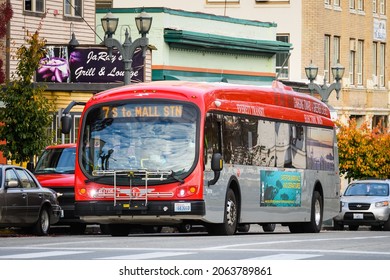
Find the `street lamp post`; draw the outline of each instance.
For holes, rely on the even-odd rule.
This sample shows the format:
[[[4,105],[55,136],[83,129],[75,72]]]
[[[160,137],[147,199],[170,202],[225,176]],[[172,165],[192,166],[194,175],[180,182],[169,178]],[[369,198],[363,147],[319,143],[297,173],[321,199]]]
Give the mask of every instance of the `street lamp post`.
[[[112,37],[116,30],[118,25],[119,19],[109,12],[101,20],[102,26],[105,33],[104,44],[107,48],[108,46],[110,57],[112,52],[112,48],[114,47],[118,49],[122,56],[124,64],[124,84],[126,85],[131,84],[131,76],[133,56],[134,53],[137,48],[142,48],[143,52],[143,57],[145,57],[146,52],[146,48],[150,40],[145,36],[149,31],[151,27],[152,21],[152,17],[145,12],[141,12],[139,16],[135,18],[136,25],[141,37],[132,42],[127,28],[126,30],[124,43],[122,44],[117,40]]]
[[[315,80],[318,73],[318,67],[311,64],[305,68],[306,75],[310,82],[308,85],[310,92],[317,91],[320,95],[323,102],[327,104],[329,96],[334,89],[337,93],[336,97],[339,98],[339,93],[341,89],[341,80],[344,74],[344,67],[338,63],[335,66],[331,67],[332,74],[336,82],[332,83],[328,87],[326,83],[326,78],[324,78],[324,82],[322,86],[317,85],[313,81]]]

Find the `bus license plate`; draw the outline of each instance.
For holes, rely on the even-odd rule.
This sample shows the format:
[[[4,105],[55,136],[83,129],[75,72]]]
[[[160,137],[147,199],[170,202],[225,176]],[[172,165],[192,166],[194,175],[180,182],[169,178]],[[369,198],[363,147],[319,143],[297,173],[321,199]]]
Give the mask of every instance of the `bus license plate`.
[[[174,208],[175,212],[190,212],[191,210],[191,203],[175,203]]]
[[[353,215],[353,219],[363,219],[364,218],[362,213],[354,213]]]

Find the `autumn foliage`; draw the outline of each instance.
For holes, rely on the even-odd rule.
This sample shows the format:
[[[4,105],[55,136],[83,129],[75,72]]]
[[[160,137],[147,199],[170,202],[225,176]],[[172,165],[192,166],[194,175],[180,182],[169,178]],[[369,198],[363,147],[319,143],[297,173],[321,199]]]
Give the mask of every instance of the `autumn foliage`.
[[[0,4],[0,51],[4,53],[6,52],[3,39],[5,37],[7,30],[7,26],[11,18],[12,18],[13,12],[11,4],[7,2]],[[5,79],[5,76],[3,66],[4,68],[4,63],[0,57],[0,84],[4,83]]]
[[[382,128],[380,125],[372,129],[369,126],[367,122],[358,127],[355,119],[351,119],[348,124],[342,124],[338,123],[339,130],[337,135],[339,152],[339,165],[340,173],[349,179],[376,178],[389,178],[390,172],[390,133],[386,132],[382,132]]]

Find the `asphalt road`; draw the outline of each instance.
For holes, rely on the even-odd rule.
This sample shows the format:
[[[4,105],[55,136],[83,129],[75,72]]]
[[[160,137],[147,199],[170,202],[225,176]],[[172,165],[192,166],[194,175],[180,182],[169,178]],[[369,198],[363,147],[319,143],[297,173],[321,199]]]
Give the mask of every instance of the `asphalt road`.
[[[166,230],[162,233],[156,234],[146,234],[135,232],[126,237],[115,237],[100,234],[96,227],[90,227],[86,234],[74,236],[60,231],[45,237],[39,237],[3,231],[0,235],[0,260],[390,260],[390,232],[380,231],[371,231],[367,228],[362,228],[358,231],[334,231],[330,229],[325,229],[319,234],[291,234],[286,227],[278,226],[274,233],[266,233],[258,226],[252,226],[248,233],[240,233],[233,236],[209,236],[206,232],[198,231],[184,234]]]

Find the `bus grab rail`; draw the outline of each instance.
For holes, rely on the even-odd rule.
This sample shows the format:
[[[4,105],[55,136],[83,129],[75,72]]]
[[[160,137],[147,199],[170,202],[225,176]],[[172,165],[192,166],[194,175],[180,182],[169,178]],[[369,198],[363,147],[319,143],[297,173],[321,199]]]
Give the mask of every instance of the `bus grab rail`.
[[[126,169],[122,170],[94,170],[92,173],[93,176],[114,176],[114,206],[118,205],[117,204],[117,175],[127,175],[130,179],[130,191],[132,189],[131,182],[131,178],[136,176],[140,176],[145,182],[145,189],[147,194],[148,186],[148,181],[156,180],[161,181],[168,179],[166,178],[173,175],[173,171],[167,171],[153,170],[155,171],[143,170]],[[148,197],[146,194],[145,199],[145,207],[148,203]],[[130,199],[132,199],[132,193],[130,192]]]

